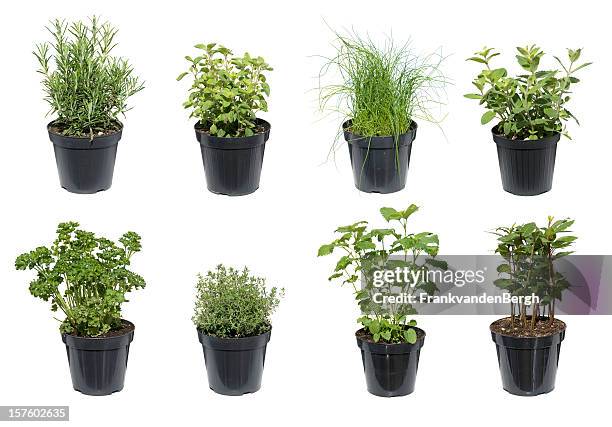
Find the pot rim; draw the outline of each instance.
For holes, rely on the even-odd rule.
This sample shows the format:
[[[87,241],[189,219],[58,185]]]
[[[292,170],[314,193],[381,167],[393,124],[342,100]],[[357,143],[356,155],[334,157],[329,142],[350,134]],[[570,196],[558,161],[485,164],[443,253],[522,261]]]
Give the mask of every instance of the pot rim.
[[[352,145],[356,145],[362,148],[387,150],[396,148],[396,145],[401,146],[411,145],[416,138],[416,134],[418,127],[417,121],[412,120],[409,130],[396,136],[395,135],[379,136],[365,136],[357,134],[349,130],[348,128],[352,123],[352,119],[348,119],[342,123],[342,129],[346,142]]]
[[[106,337],[83,337],[65,333],[61,334],[62,340],[67,346],[83,350],[108,350],[120,348],[130,343],[133,339],[135,329],[135,325],[131,322],[121,318],[121,321],[128,324],[131,328],[123,334]]]
[[[51,126],[58,120],[56,119],[47,124],[47,129],[50,135],[54,135],[58,137],[69,139],[88,141],[92,141],[89,136],[76,136],[64,135],[60,133],[55,132],[51,130]],[[110,137],[122,133],[124,125],[120,120],[115,121],[119,124],[120,128],[113,132],[102,135],[93,136],[93,140],[94,140],[106,137]]]
[[[256,123],[264,127],[264,131],[256,133],[250,136],[230,137],[223,137],[213,136],[203,131],[199,127],[199,121],[194,124],[194,128],[197,140],[201,146],[209,148],[230,150],[233,149],[251,149],[265,144],[269,138],[271,128],[271,124],[264,119],[256,118]]]
[[[364,136],[348,130],[348,128],[352,123],[352,119],[348,119],[343,122],[342,127],[343,131],[347,131],[352,134],[361,138],[395,138],[395,135],[391,135],[369,136]],[[410,128],[405,132],[398,135],[399,136],[408,134],[412,132],[418,128],[418,124],[415,120],[411,120]]]
[[[500,320],[508,319],[509,317],[510,316],[507,316],[494,320],[489,326],[489,328],[491,332],[501,336],[514,338],[521,339],[525,339],[542,338],[552,336],[565,331],[567,328],[567,323],[562,320],[555,317],[555,321],[557,321],[563,324],[563,329],[557,332],[552,333],[552,334],[540,337],[518,337],[497,332],[492,330],[491,328],[493,324]],[[550,319],[547,317],[543,317],[543,319]],[[531,316],[527,316],[527,318],[531,319]]]
[[[544,149],[553,146],[560,140],[561,134],[557,132],[550,136],[535,140],[524,139],[518,140],[510,139],[497,132],[498,124],[491,129],[494,142],[498,145],[506,148],[519,150]]]
[[[489,327],[492,339],[497,345],[501,345],[508,348],[530,350],[544,348],[548,348],[560,343],[564,340],[567,328],[567,324],[562,320],[555,318],[555,319],[563,324],[564,328],[561,330],[548,335],[537,337],[528,337],[524,336],[520,337],[503,334],[492,330],[491,327],[493,323],[508,317],[503,317],[491,323]]]
[[[120,129],[110,134],[100,135],[96,136],[92,139],[86,137],[66,136],[53,131],[50,128],[54,122],[50,122],[47,126],[48,135],[54,147],[66,150],[90,150],[107,149],[116,146],[122,137],[123,125],[122,123]]]
[[[417,330],[417,335],[421,332],[421,335],[414,344],[406,343],[376,343],[365,340],[356,335],[361,331],[365,328],[360,328],[354,333],[357,340],[357,343],[361,350],[363,350],[377,354],[404,354],[419,350],[423,347],[426,334],[424,330],[418,327],[414,326],[413,329]]]
[[[237,351],[250,350],[258,348],[265,347],[270,340],[272,328],[270,325],[270,329],[262,334],[244,337],[228,337],[224,338],[206,334],[196,327],[196,329],[200,343],[204,346],[216,350]]]

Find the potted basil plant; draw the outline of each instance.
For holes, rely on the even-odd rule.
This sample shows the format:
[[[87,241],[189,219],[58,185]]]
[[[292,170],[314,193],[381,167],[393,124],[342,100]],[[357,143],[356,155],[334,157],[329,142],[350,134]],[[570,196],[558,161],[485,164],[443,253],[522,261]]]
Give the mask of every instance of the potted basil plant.
[[[188,75],[194,80],[189,90],[189,95],[183,106],[191,111],[190,117],[196,118],[195,133],[200,145],[208,190],[214,193],[235,196],[250,194],[256,191],[259,187],[266,140],[268,140],[271,126],[267,121],[257,117],[257,112],[265,112],[269,109],[266,99],[270,92],[265,73],[272,70],[262,57],[253,57],[246,53],[241,57],[234,55],[230,49],[213,43],[194,45],[199,51],[196,57],[185,56],[190,65],[189,70],[178,75],[177,80],[181,80]]]
[[[50,247],[42,246],[16,257],[15,266],[17,270],[35,270],[36,278],[30,282],[29,291],[33,296],[50,302],[52,312],[63,312],[60,328],[62,340],[65,344],[74,389],[88,395],[107,395],[123,389],[130,345],[133,340],[135,325],[121,317],[122,304],[126,301],[126,293],[145,287],[145,281],[141,276],[128,269],[133,255],[141,250],[140,236],[133,232],[127,232],[119,240],[119,244],[79,228],[79,224],[74,221],[58,224],[56,239]]]
[[[94,193],[111,188],[118,143],[122,135],[123,125],[119,120],[129,109],[127,102],[130,97],[143,89],[143,85],[134,74],[128,61],[112,55],[116,42],[117,28],[93,16],[87,24],[80,21],[70,23],[60,20],[54,20],[48,28],[53,42],[38,44],[34,53],[40,65],[38,72],[43,76],[42,84],[50,110],[57,117],[47,125],[50,140],[53,144],[60,183],[63,188],[74,193]]]
[[[399,191],[405,187],[413,143],[417,134],[417,119],[437,123],[430,110],[441,105],[441,94],[447,81],[439,69],[444,58],[437,54],[422,56],[416,54],[408,43],[397,43],[390,38],[381,46],[369,39],[355,34],[343,35],[336,33],[335,54],[327,60],[321,71],[320,82],[320,110],[340,114],[343,120],[341,130],[348,147],[355,186],[361,191],[371,193],[391,193]],[[334,80],[325,81],[329,72]],[[337,140],[332,150],[336,148]]]
[[[329,280],[339,280],[353,288],[355,298],[363,314],[358,320],[362,327],[355,332],[357,344],[361,351],[368,392],[378,396],[387,397],[408,395],[414,391],[420,354],[425,340],[425,331],[416,326],[416,320],[409,318],[417,312],[410,302],[400,301],[381,304],[381,298],[407,294],[413,296],[423,293],[431,295],[438,291],[436,284],[428,280],[428,271],[433,268],[447,269],[446,263],[435,258],[439,248],[438,235],[428,232],[408,233],[408,218],[419,209],[413,204],[401,211],[385,207],[380,210],[383,217],[390,224],[390,228],[370,228],[366,220],[337,228],[338,239],[319,247],[318,256],[326,256],[338,251],[341,255]],[[377,272],[393,271],[396,267],[420,274],[411,275],[415,280],[411,282],[386,281],[383,285],[375,282]],[[361,275],[361,288],[356,287]]]
[[[556,220],[550,216],[544,226],[538,226],[534,223],[501,227],[494,232],[499,237],[496,252],[504,259],[497,269],[501,277],[495,281],[495,285],[509,293],[513,298],[510,309],[510,316],[497,320],[490,325],[491,336],[496,345],[499,367],[501,372],[503,388],[510,393],[521,396],[533,396],[549,392],[554,389],[559,359],[561,344],[565,337],[566,324],[555,317],[556,300],[561,300],[563,293],[570,285],[567,279],[555,269],[555,263],[560,259],[572,253],[570,249],[577,237],[567,234],[574,221],[569,219]]]
[[[217,393],[225,395],[241,395],[258,391],[261,385],[267,346],[271,336],[271,315],[277,308],[284,291],[273,287],[267,290],[265,279],[251,275],[246,266],[242,271],[219,264],[216,269],[200,276],[197,285],[193,319],[203,351],[210,388]]]
[[[517,47],[516,59],[523,72],[516,76],[510,76],[506,68],[492,68],[491,59],[500,54],[491,48],[486,48],[467,59],[485,66],[472,83],[479,92],[466,94],[465,97],[477,100],[486,110],[481,119],[481,124],[487,124],[496,118],[497,122],[492,129],[492,134],[497,150],[502,182],[504,190],[513,194],[527,196],[548,192],[552,186],[557,144],[562,134],[569,138],[566,128],[566,122],[571,119],[578,123],[577,119],[567,108],[574,85],[579,82],[576,73],[592,63],[579,63],[581,49],[567,49],[568,63],[554,56],[559,65],[559,69],[541,70],[540,63],[545,54],[539,47],[533,45],[525,47]]]

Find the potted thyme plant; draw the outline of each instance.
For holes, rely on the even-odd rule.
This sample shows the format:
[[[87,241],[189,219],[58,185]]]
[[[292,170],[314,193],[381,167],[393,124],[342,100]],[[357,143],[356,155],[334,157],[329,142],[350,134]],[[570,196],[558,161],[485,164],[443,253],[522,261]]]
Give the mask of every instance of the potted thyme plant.
[[[88,24],[80,21],[70,23],[60,20],[54,20],[48,28],[53,42],[38,44],[34,53],[40,65],[38,72],[44,77],[42,82],[51,113],[58,115],[47,127],[54,149],[61,186],[72,193],[93,193],[111,188],[118,142],[122,135],[123,125],[118,119],[129,110],[127,99],[144,88],[143,84],[139,82],[127,60],[112,56],[117,29],[107,22],[101,22],[94,16]]]
[[[71,375],[74,389],[88,395],[107,395],[123,389],[130,344],[133,340],[135,325],[121,317],[121,307],[128,292],[145,287],[145,279],[128,269],[133,255],[141,250],[140,236],[133,232],[127,232],[119,240],[119,244],[78,228],[79,224],[73,221],[58,224],[56,239],[50,247],[42,246],[16,257],[15,266],[17,270],[36,270],[36,277],[30,284],[29,289],[32,296],[51,302],[52,312],[61,311],[64,315],[60,328],[62,339],[66,346]]]
[[[195,133],[200,145],[208,189],[214,193],[235,196],[250,194],[258,189],[260,180],[266,140],[268,140],[271,126],[267,121],[257,117],[257,112],[269,110],[266,99],[271,91],[266,79],[266,72],[273,70],[262,57],[253,57],[246,53],[241,57],[234,55],[230,49],[213,43],[194,45],[200,51],[196,57],[186,56],[187,60],[190,64],[189,70],[180,74],[176,79],[180,81],[188,74],[194,79],[188,97],[183,106],[191,111],[190,117],[196,118]]]
[[[556,220],[549,216],[546,225],[541,228],[534,223],[499,228],[494,232],[498,237],[498,245],[495,251],[504,259],[497,269],[501,277],[495,281],[495,285],[512,295],[517,300],[511,303],[510,316],[497,320],[490,325],[492,338],[496,345],[503,386],[509,393],[522,396],[532,396],[550,392],[554,388],[561,343],[565,336],[566,324],[555,317],[555,302],[562,299],[562,294],[570,285],[565,277],[555,269],[554,263],[561,258],[571,254],[571,247],[577,237],[567,234],[574,221],[569,219]],[[524,297],[532,297],[530,302]]]
[[[562,134],[569,138],[566,128],[566,122],[571,119],[578,123],[576,117],[566,108],[574,84],[580,82],[574,74],[591,63],[578,64],[581,54],[581,49],[567,49],[568,63],[554,56],[561,69],[541,70],[539,65],[545,53],[538,47],[533,45],[525,47],[517,47],[516,60],[524,72],[514,77],[510,76],[505,68],[492,68],[491,59],[500,54],[493,49],[486,47],[467,60],[481,64],[485,67],[473,81],[473,85],[478,89],[477,93],[466,94],[465,97],[476,100],[487,109],[480,119],[483,125],[497,119],[497,123],[492,129],[493,139],[497,147],[502,183],[504,190],[516,195],[536,195],[549,191],[552,186],[557,143]]]
[[[372,193],[391,193],[399,191],[405,187],[411,152],[412,143],[416,137],[417,127],[416,119],[435,122],[430,109],[440,104],[440,91],[447,82],[439,69],[443,59],[440,55],[434,54],[422,57],[414,53],[409,44],[399,45],[389,38],[384,46],[379,46],[368,38],[363,38],[356,34],[344,36],[336,33],[335,55],[328,59],[321,72],[321,80],[330,71],[341,78],[340,83],[320,84],[320,108],[324,111],[328,110],[343,115],[342,132],[347,143],[353,172],[355,186],[362,191]]]
[[[425,331],[416,326],[416,321],[408,317],[417,313],[412,304],[403,301],[381,304],[381,298],[406,294],[415,295],[422,293],[433,295],[438,289],[435,283],[429,281],[427,271],[432,268],[447,269],[446,263],[435,258],[439,248],[439,240],[437,235],[429,232],[411,233],[408,227],[408,218],[419,209],[413,204],[401,211],[384,207],[380,211],[386,221],[391,224],[391,228],[370,228],[366,220],[337,228],[338,239],[319,247],[318,256],[326,256],[338,251],[341,255],[329,280],[339,279],[353,288],[355,298],[363,314],[357,321],[363,326],[356,333],[357,344],[361,351],[368,391],[375,395],[387,397],[408,395],[414,391],[420,353],[425,339]],[[396,268],[407,269],[413,272],[422,272],[414,282],[388,281],[384,284],[375,284],[376,272],[391,271]],[[361,288],[356,287],[361,275]]]
[[[267,289],[265,279],[251,275],[246,267],[241,271],[220,265],[216,269],[200,276],[198,280],[194,314],[192,319],[196,327],[200,343],[202,344],[210,388],[217,393],[225,395],[240,395],[258,391],[261,386],[266,350],[271,334],[271,315],[275,311],[284,292],[274,287]]]

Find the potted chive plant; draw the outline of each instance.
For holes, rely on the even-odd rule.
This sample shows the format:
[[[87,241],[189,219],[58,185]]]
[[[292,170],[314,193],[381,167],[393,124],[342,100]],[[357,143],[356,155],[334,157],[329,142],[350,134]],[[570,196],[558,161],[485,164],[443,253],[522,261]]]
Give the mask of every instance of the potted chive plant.
[[[464,95],[468,98],[477,100],[486,110],[481,119],[481,124],[487,124],[496,118],[497,122],[492,129],[493,139],[497,147],[499,165],[504,190],[516,195],[535,195],[548,192],[552,186],[557,144],[561,135],[569,136],[566,129],[566,122],[571,119],[578,121],[566,106],[569,101],[573,85],[579,82],[576,73],[591,63],[579,63],[581,49],[568,49],[568,62],[555,57],[561,69],[541,70],[540,65],[544,52],[538,47],[534,45],[526,47],[517,47],[516,60],[524,72],[514,77],[510,76],[505,68],[492,68],[491,59],[500,54],[491,48],[486,48],[467,59],[485,66],[472,83],[479,92]]]
[[[33,296],[51,302],[52,312],[62,311],[64,318],[60,323],[61,340],[65,343],[74,390],[89,395],[107,395],[123,389],[130,345],[133,340],[135,325],[121,317],[122,303],[126,302],[126,293],[145,287],[145,279],[128,269],[133,255],[141,250],[140,236],[133,232],[127,232],[119,240],[119,244],[79,228],[79,224],[75,222],[60,223],[57,228],[57,237],[50,247],[42,246],[16,257],[15,266],[17,270],[35,270],[36,278],[30,282],[29,290]]]
[[[348,147],[355,185],[360,191],[372,193],[391,193],[399,191],[405,187],[412,145],[417,133],[417,120],[436,122],[430,110],[440,105],[440,93],[447,82],[440,69],[443,58],[436,54],[420,56],[413,52],[409,44],[396,44],[391,38],[381,47],[368,38],[363,38],[357,34],[341,35],[336,32],[335,53],[321,69],[320,100],[321,110],[340,114],[343,118],[341,130]],[[333,74],[333,81],[323,82],[328,73]],[[337,140],[331,151],[336,150]]]
[[[54,149],[61,186],[72,193],[93,193],[111,188],[118,142],[122,135],[123,125],[119,120],[129,109],[127,102],[130,97],[142,89],[143,85],[134,74],[127,60],[112,55],[116,42],[117,29],[93,16],[87,24],[80,21],[70,23],[60,20],[54,20],[48,28],[53,42],[38,44],[34,53],[40,65],[38,72],[43,76],[42,83],[51,114],[55,114],[56,118],[48,124],[47,128]]]
[[[447,269],[446,263],[435,258],[439,248],[438,235],[428,232],[408,233],[408,218],[418,210],[417,206],[411,205],[404,210],[399,211],[392,208],[382,208],[380,212],[391,228],[370,228],[366,220],[340,227],[336,230],[338,237],[330,243],[322,245],[319,249],[318,256],[326,256],[338,251],[341,255],[329,280],[339,280],[353,288],[355,298],[363,314],[358,320],[362,327],[356,331],[356,342],[361,351],[368,392],[378,396],[387,397],[408,395],[414,391],[420,354],[425,338],[425,331],[416,326],[416,321],[409,318],[417,312],[410,303],[403,302],[380,304],[381,298],[388,296],[423,293],[433,295],[438,289],[436,284],[427,280],[429,268]],[[375,282],[377,272],[389,271],[399,268],[420,273],[414,282],[406,283],[387,281],[383,284]],[[361,288],[356,287],[361,275]]]
[[[250,194],[256,191],[259,187],[266,141],[268,140],[271,126],[267,121],[257,117],[257,112],[266,112],[268,108],[266,98],[271,91],[266,79],[266,72],[273,70],[262,57],[253,57],[246,53],[241,57],[234,55],[230,49],[213,43],[195,45],[199,52],[195,57],[187,56],[186,60],[190,63],[189,70],[180,74],[176,80],[180,80],[189,75],[193,80],[187,100],[183,104],[185,108],[191,110],[190,116],[198,120],[195,126],[196,137],[200,144],[208,190],[214,193],[235,196]]]
[[[576,237],[567,234],[574,221],[569,219],[555,220],[550,216],[545,226],[540,227],[533,223],[498,228],[494,233],[498,236],[498,245],[495,251],[504,259],[497,269],[501,277],[495,281],[495,285],[507,292],[516,300],[511,303],[510,316],[497,320],[490,325],[492,338],[496,345],[499,365],[504,389],[510,393],[521,396],[532,396],[550,392],[554,389],[561,345],[565,336],[566,324],[555,317],[556,300],[561,300],[563,293],[570,285],[565,277],[555,269],[555,262],[561,258],[571,254],[571,249]],[[526,301],[525,296],[533,297],[531,301]]]
[[[192,319],[197,329],[199,340],[202,345],[210,389],[222,395],[241,395],[258,391],[261,385],[267,345],[271,336],[271,315],[277,308],[284,291],[273,287],[267,290],[265,279],[251,275],[247,267],[240,271],[231,267],[219,265],[216,269],[200,276],[196,288],[196,297],[194,314]]]

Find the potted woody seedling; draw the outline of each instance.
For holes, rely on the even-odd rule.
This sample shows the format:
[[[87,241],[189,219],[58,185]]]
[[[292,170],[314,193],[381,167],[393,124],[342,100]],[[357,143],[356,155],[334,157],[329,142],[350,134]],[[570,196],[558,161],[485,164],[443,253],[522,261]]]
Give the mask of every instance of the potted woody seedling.
[[[145,279],[128,269],[133,255],[141,250],[140,236],[133,232],[127,232],[119,240],[119,244],[78,228],[79,224],[75,222],[60,223],[57,228],[57,237],[50,247],[42,246],[18,256],[14,266],[19,270],[35,270],[36,276],[28,288],[33,296],[50,302],[52,312],[61,311],[64,316],[60,326],[61,337],[66,347],[71,376],[74,389],[88,395],[107,395],[123,389],[130,345],[134,335],[134,324],[121,318],[121,308],[128,292],[145,287]]]
[[[504,190],[516,195],[536,195],[549,191],[552,186],[557,143],[562,134],[569,138],[566,128],[566,122],[571,119],[578,121],[566,107],[574,84],[580,82],[574,74],[591,63],[578,64],[581,54],[581,49],[568,49],[568,63],[554,57],[561,69],[542,70],[539,65],[545,53],[538,47],[533,45],[524,48],[518,47],[516,58],[524,73],[511,77],[505,68],[493,68],[491,59],[500,54],[491,48],[485,48],[467,60],[481,64],[485,67],[472,82],[479,92],[464,95],[468,98],[477,100],[487,111],[481,116],[481,124],[487,124],[496,118],[497,122],[492,129],[493,139],[497,147],[502,183]]]
[[[192,319],[196,327],[200,343],[202,344],[210,389],[222,395],[240,395],[258,391],[261,386],[266,350],[271,334],[271,316],[279,304],[279,299],[285,291],[273,287],[267,290],[265,279],[251,275],[246,267],[241,271],[220,265],[216,269],[200,276],[196,288],[196,297],[194,314]]]
[[[368,391],[375,395],[388,397],[408,395],[414,391],[420,353],[425,339],[425,331],[415,326],[417,322],[409,317],[417,313],[410,303],[393,301],[387,298],[388,304],[381,304],[381,298],[405,294],[416,295],[422,292],[432,296],[437,290],[436,284],[427,280],[427,271],[431,268],[447,268],[446,263],[435,258],[438,252],[439,242],[437,235],[429,232],[411,233],[408,226],[408,218],[419,209],[411,204],[407,209],[399,211],[392,208],[382,208],[380,212],[391,228],[370,228],[366,220],[337,228],[338,239],[319,247],[318,256],[324,256],[336,252],[341,254],[330,280],[338,279],[353,288],[355,298],[363,314],[357,321],[363,326],[356,333],[357,344],[361,351]],[[423,272],[415,282],[386,281],[382,283],[375,282],[377,272],[391,271],[397,268]],[[361,287],[357,286],[361,275]]]
[[[40,65],[39,72],[44,77],[42,82],[51,113],[57,117],[47,125],[49,136],[53,144],[61,186],[72,193],[93,193],[111,188],[118,142],[122,135],[123,125],[118,119],[128,111],[127,99],[143,88],[126,59],[111,56],[116,44],[117,29],[107,22],[101,22],[94,16],[88,24],[78,21],[70,24],[60,20],[54,20],[48,28],[53,42],[38,44],[34,53]]]
[[[266,98],[271,92],[264,73],[273,70],[262,57],[253,57],[246,53],[241,57],[234,55],[230,49],[212,43],[207,45],[199,44],[195,46],[199,51],[196,57],[186,56],[187,60],[190,64],[189,70],[179,75],[177,81],[189,75],[193,80],[188,97],[183,106],[191,111],[190,116],[198,120],[195,126],[196,137],[200,144],[208,190],[214,193],[235,196],[250,194],[256,191],[259,186],[265,147],[270,131],[270,123],[256,116],[258,112],[268,110]]]
[[[504,260],[497,269],[501,277],[495,281],[495,285],[512,295],[515,300],[511,305],[510,316],[497,320],[490,325],[492,338],[496,345],[499,365],[504,389],[512,394],[523,396],[532,396],[550,392],[554,388],[561,343],[565,336],[566,324],[555,317],[556,300],[561,300],[563,291],[570,286],[564,275],[555,270],[555,262],[561,258],[571,254],[571,247],[576,238],[567,234],[573,222],[569,219],[555,220],[550,216],[545,226],[540,227],[533,223],[498,228],[494,233],[498,236],[498,245],[496,251]]]
[[[336,33],[335,54],[327,60],[321,71],[320,98],[320,110],[341,114],[343,121],[341,130],[348,147],[355,185],[361,191],[371,193],[391,193],[399,191],[405,187],[412,145],[417,133],[417,119],[436,123],[430,109],[440,105],[440,93],[447,81],[440,71],[442,57],[436,54],[421,56],[414,53],[409,44],[397,44],[390,38],[381,46],[356,34],[342,35]],[[329,84],[325,81],[329,73],[332,77]],[[337,140],[332,150],[336,148]]]

